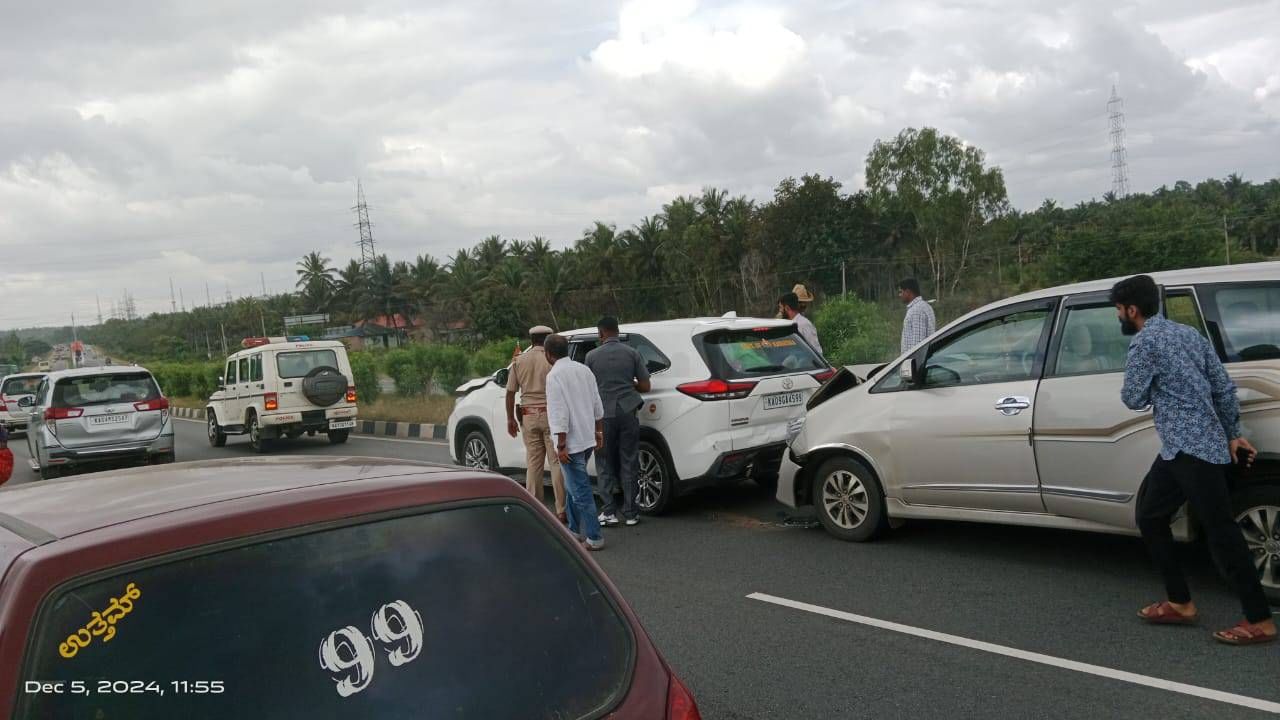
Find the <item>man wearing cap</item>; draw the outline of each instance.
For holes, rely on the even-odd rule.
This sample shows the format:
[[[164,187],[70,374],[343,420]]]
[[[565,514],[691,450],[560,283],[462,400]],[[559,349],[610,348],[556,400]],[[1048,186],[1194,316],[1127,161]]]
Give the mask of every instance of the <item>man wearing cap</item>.
[[[550,327],[540,325],[529,329],[531,347],[514,359],[509,373],[506,396],[507,429],[510,436],[514,437],[523,430],[523,441],[526,448],[526,486],[528,491],[541,502],[543,498],[544,464],[550,464],[556,513],[561,522],[566,521],[564,480],[552,437],[547,414],[546,379],[552,367],[545,354],[544,341],[554,332]],[[520,403],[518,407],[519,421],[517,421],[516,393],[520,392]]]
[[[802,314],[800,301],[795,292],[783,294],[778,300],[779,312],[783,318],[794,321],[801,336],[820,357],[824,354],[819,341],[816,328],[812,322]]]

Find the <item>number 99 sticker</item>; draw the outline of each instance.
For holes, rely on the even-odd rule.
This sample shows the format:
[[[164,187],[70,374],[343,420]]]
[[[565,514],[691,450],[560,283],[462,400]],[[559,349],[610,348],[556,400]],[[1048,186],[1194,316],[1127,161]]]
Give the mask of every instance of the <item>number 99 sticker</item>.
[[[339,696],[346,698],[365,690],[373,680],[376,662],[375,640],[379,643],[393,667],[403,666],[417,658],[423,647],[424,629],[421,615],[402,599],[384,605],[372,614],[370,625],[370,636],[365,636],[356,626],[348,626],[332,632],[319,645],[319,660],[321,668],[331,673]]]

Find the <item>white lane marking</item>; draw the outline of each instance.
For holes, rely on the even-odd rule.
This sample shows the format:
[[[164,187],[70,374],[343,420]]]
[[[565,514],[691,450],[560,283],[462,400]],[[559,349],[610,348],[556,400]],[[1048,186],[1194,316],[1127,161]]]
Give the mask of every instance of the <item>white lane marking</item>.
[[[1023,650],[855,614],[761,593],[751,593],[747,598],[850,622],[1027,661],[1129,683],[1273,713],[1280,714],[1280,703],[1157,678]]]
[[[348,440],[364,440],[384,442],[415,444],[423,444],[447,447],[448,443],[442,441],[430,440],[418,440],[380,437],[355,434],[350,434]],[[171,419],[179,421],[204,425],[205,421],[186,418],[171,417]]]

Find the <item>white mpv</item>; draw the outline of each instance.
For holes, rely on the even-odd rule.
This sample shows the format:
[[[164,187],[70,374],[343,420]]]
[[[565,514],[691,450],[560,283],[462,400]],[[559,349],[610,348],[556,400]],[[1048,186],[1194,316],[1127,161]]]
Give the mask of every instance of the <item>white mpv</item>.
[[[736,482],[747,476],[771,488],[776,481],[789,426],[800,415],[808,398],[834,371],[798,334],[793,321],[739,317],[729,316],[621,325],[621,340],[637,350],[647,362],[653,387],[640,411],[639,480],[637,503],[643,513],[661,514],[679,493],[698,486]],[[457,389],[460,397],[448,421],[447,440],[454,462],[477,469],[523,470],[526,456],[522,440],[506,434],[505,395],[507,368],[490,377],[475,379]],[[581,362],[599,342],[596,328],[561,333],[569,340],[571,360]]]

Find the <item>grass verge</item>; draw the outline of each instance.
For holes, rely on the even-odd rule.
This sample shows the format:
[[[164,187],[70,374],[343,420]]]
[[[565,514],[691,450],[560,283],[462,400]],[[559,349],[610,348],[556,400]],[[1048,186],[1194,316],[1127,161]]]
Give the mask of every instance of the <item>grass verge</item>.
[[[392,396],[384,396],[371,403],[365,402],[358,403],[358,417],[363,420],[390,421],[430,424],[445,424],[455,404],[455,399],[451,396],[431,396],[412,398],[404,398]],[[207,406],[207,399],[188,396],[186,397],[168,397],[172,406],[185,408],[202,409]]]

